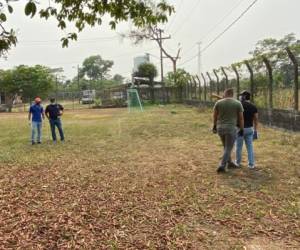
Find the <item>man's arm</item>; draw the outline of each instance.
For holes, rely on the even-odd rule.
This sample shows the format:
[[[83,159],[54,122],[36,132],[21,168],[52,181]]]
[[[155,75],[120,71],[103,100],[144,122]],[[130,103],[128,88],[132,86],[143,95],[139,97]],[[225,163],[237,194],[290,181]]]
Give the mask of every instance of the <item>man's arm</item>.
[[[43,107],[42,109],[42,115],[43,121],[45,119],[45,115]]]
[[[215,105],[213,113],[213,130],[212,128],[213,133],[217,133],[217,125],[218,115],[218,111]]]
[[[48,120],[49,118],[50,120],[49,113],[48,106],[47,108],[46,106],[45,114]]]
[[[244,128],[244,119],[243,112],[239,112],[238,117],[239,123],[239,127],[242,131]]]
[[[255,113],[254,116],[253,120],[254,130],[257,131],[258,127],[258,113]]]
[[[28,117],[29,123],[31,120],[31,112],[29,110]]]
[[[213,126],[216,127],[218,118],[218,113],[217,109],[214,109],[213,116]]]
[[[64,111],[64,107],[63,106],[59,104],[59,112],[60,116],[62,116]]]

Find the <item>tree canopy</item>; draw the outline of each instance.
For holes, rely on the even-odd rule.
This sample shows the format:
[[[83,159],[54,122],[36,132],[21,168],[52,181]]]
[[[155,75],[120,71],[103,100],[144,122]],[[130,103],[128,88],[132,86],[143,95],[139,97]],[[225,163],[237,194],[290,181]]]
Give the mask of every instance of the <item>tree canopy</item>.
[[[119,84],[123,84],[125,79],[122,75],[118,74],[115,74],[112,79],[117,83]]]
[[[150,85],[153,85],[153,81],[154,79],[157,75],[157,69],[155,65],[151,63],[142,63],[144,64],[139,65],[138,70],[135,74],[135,76],[140,77],[144,77],[149,79],[150,83]]]
[[[191,79],[191,75],[186,71],[183,69],[177,69],[175,73],[173,72],[169,72],[167,75],[166,81],[167,85],[172,86],[182,87],[186,85]]]
[[[21,65],[13,69],[7,70],[2,70],[0,73],[0,81],[1,91],[6,93],[9,100],[12,100],[15,95],[19,95],[26,99],[33,98],[36,96],[46,97],[49,93],[54,88],[54,84],[55,80],[53,75],[51,73],[50,69],[44,66],[38,65],[32,67],[23,65]]]
[[[70,40],[76,40],[78,32],[82,31],[87,26],[93,27],[97,25],[101,25],[105,15],[110,17],[109,26],[110,24],[111,29],[115,29],[118,23],[131,20],[135,27],[142,27],[167,22],[168,16],[174,12],[174,7],[170,5],[164,0],[155,1],[149,0],[100,0],[50,0],[48,7],[42,8],[38,8],[41,6],[34,0],[23,0],[24,4],[24,11],[27,16],[33,17],[38,13],[40,18],[46,19],[53,18],[57,20],[59,29],[65,30],[70,23],[74,23],[78,31],[69,33],[61,39],[63,47],[67,47]],[[12,14],[14,10],[13,7],[13,3],[20,0],[0,0],[0,54],[3,55],[13,46],[17,44],[17,38],[14,30],[6,27],[7,15]]]
[[[80,76],[85,77],[83,76],[87,76],[90,80],[103,80],[110,70],[113,65],[113,61],[109,60],[105,60],[99,55],[94,55],[96,56],[91,56],[85,59],[80,70]]]

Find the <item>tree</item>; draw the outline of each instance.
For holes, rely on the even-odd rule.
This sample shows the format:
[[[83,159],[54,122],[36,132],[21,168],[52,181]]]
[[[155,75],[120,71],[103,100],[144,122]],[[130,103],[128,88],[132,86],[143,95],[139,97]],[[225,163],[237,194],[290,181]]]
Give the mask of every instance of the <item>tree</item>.
[[[288,86],[292,84],[293,74],[293,67],[291,64],[287,54],[285,50],[288,47],[295,47],[294,53],[295,52],[298,58],[300,55],[300,40],[297,39],[294,33],[292,33],[287,35],[280,39],[268,38],[257,42],[255,49],[249,53],[254,57],[254,65],[256,70],[261,72],[265,70],[265,67],[261,59],[262,56],[266,56],[270,61],[272,67],[274,71],[274,78],[276,84],[280,84],[284,86]]]
[[[151,63],[144,63],[140,65],[139,64],[138,70],[134,75],[138,77],[142,77],[150,79],[149,80],[149,84],[151,88],[150,89],[151,97],[151,101],[154,102],[154,79],[157,75],[157,69],[155,65]]]
[[[169,72],[167,75],[166,81],[167,85],[172,86],[176,86],[177,88],[178,86],[180,99],[182,99],[182,95],[184,86],[191,80],[191,75],[183,69],[176,69],[178,70],[174,73],[175,72]]]
[[[183,69],[176,69],[178,70],[174,73],[175,72],[169,72],[166,79],[167,85],[172,86],[174,86],[182,88],[191,80],[191,75]]]
[[[157,75],[157,69],[155,65],[147,62],[139,65],[138,70],[135,74],[135,76],[140,77],[148,78],[149,80],[149,84],[152,88],[153,87],[154,81],[154,79]]]
[[[82,67],[80,70],[80,75],[82,76],[86,76],[91,80],[103,80],[107,74],[110,70],[113,65],[113,61],[101,59],[103,58],[99,55],[95,55],[97,56],[91,56],[85,59],[83,63]]]
[[[112,81],[114,81],[118,84],[123,84],[123,83],[125,79],[122,75],[119,74],[115,74],[112,79],[114,80]]]
[[[154,25],[167,22],[167,17],[174,12],[174,8],[168,4],[163,0],[156,1],[148,0],[143,1],[137,0],[101,0],[103,1],[95,0],[55,0],[49,1],[49,5],[44,8],[38,8],[39,6],[35,0],[23,0],[24,4],[25,13],[27,16],[34,17],[38,12],[40,18],[48,20],[51,17],[57,20],[59,29],[66,30],[68,23],[74,23],[77,30],[76,32],[67,33],[67,35],[61,39],[63,47],[67,47],[70,40],[77,40],[77,34],[87,26],[93,27],[102,24],[102,20],[104,16],[110,16],[109,26],[113,29],[121,22],[130,20],[137,27],[142,27],[150,25]],[[13,9],[12,2],[18,1],[20,0],[0,0],[0,30],[2,30],[0,34],[0,54],[4,54],[13,46],[17,44],[17,38],[15,33],[12,29],[8,29],[4,26],[7,20],[7,9],[9,14],[13,14]]]
[[[55,81],[54,77],[51,73],[51,71],[49,68],[39,65],[32,67],[21,65],[13,69],[0,72],[0,81],[1,91],[5,91],[7,101],[7,105],[11,107],[16,96],[20,96],[24,99],[34,98],[36,96],[45,97],[54,89]]]

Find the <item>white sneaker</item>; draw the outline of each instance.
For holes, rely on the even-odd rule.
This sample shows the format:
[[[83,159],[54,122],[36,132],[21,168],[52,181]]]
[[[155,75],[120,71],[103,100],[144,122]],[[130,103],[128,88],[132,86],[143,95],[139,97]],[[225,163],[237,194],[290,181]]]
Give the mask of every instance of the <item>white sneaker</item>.
[[[251,170],[255,170],[257,168],[254,166],[248,165],[248,168]]]

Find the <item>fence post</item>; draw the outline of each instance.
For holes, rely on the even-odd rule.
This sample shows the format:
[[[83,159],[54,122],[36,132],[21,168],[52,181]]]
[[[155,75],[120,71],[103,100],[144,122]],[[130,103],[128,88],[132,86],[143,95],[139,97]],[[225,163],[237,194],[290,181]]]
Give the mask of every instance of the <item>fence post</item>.
[[[206,103],[207,99],[207,90],[206,83],[207,85],[205,77],[203,73],[201,73],[202,78],[204,82],[204,100]]]
[[[190,100],[191,93],[191,89],[190,80],[188,80],[188,95],[187,99]]]
[[[254,101],[254,75],[253,70],[248,60],[245,60],[245,64],[250,74],[250,88],[251,96],[251,100]]]
[[[195,93],[194,98],[197,99],[197,83],[194,76],[190,76],[192,77],[192,80],[194,84],[194,92],[195,90],[194,95]]]
[[[225,89],[228,89],[229,83],[228,76],[226,72],[225,71],[224,67],[221,67],[222,73],[224,74],[225,78]]]
[[[202,88],[200,79],[198,75],[196,75],[196,79],[198,80],[199,90],[199,99],[201,102],[202,98]]]
[[[235,73],[236,77],[237,85],[236,84],[237,97],[239,95],[240,91],[240,78],[239,73],[235,65],[232,65],[232,68]]]
[[[210,101],[212,101],[212,86],[213,88],[212,83],[212,79],[208,71],[207,73],[206,73],[209,79],[209,87],[210,97]]]
[[[216,77],[217,83],[216,82],[217,86],[217,95],[221,94],[220,93],[220,86],[219,77],[217,73],[217,70],[214,69],[213,71]]]
[[[286,50],[291,61],[292,61],[294,68],[294,109],[295,111],[299,111],[299,70],[299,66],[297,58],[295,56],[290,49],[290,48],[287,47]]]
[[[269,94],[268,92],[268,105],[271,110],[273,107],[273,70],[269,60],[264,56],[263,57],[263,61],[266,67],[267,68],[269,81],[268,90]]]

